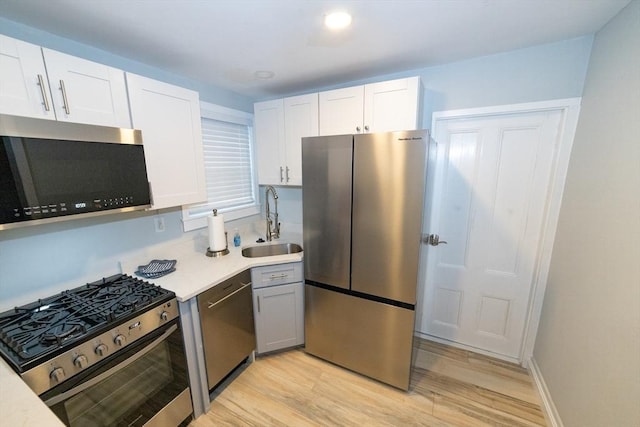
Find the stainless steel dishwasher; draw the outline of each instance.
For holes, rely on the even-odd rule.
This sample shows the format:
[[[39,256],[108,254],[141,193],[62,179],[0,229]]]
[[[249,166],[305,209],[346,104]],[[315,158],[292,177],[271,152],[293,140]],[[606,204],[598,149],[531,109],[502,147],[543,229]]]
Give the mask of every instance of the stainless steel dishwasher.
[[[251,276],[249,269],[204,292],[197,297],[200,316],[209,392],[249,356],[255,348],[256,344],[252,303]]]

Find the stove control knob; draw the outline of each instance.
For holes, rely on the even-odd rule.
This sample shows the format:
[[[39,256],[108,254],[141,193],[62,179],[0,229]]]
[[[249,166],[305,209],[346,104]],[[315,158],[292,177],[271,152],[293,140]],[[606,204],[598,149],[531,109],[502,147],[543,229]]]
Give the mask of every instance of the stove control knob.
[[[88,359],[85,355],[81,354],[74,359],[74,365],[80,369],[81,369],[85,368],[88,364]]]
[[[55,382],[58,383],[62,382],[65,378],[65,373],[63,368],[59,367],[53,369],[50,374],[50,378]]]
[[[160,315],[161,320],[165,321],[168,320],[168,313],[165,311],[163,311]]]
[[[104,344],[98,344],[95,349],[95,353],[100,356],[104,356],[107,352],[108,351],[108,347]]]
[[[118,346],[122,347],[126,342],[126,339],[124,335],[118,334],[114,339],[114,343]]]

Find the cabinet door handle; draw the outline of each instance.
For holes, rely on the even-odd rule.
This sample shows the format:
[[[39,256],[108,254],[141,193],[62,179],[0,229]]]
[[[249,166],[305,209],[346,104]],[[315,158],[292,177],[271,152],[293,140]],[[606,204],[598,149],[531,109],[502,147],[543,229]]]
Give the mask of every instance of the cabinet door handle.
[[[43,76],[40,74],[37,75],[38,79],[38,84],[40,87],[43,100],[44,107],[46,112],[50,111],[50,108],[46,92]]]
[[[357,126],[356,129],[357,132],[359,133],[361,130],[360,126]]]
[[[284,167],[280,166],[280,182],[283,182],[284,178],[283,177],[283,168]]]
[[[286,182],[288,183],[290,179],[289,176],[289,170],[290,170],[288,166],[286,168]]]
[[[367,133],[369,131],[369,127],[370,126],[366,125],[365,124],[364,129]]]
[[[63,99],[63,107],[67,115],[70,115],[70,110],[65,87],[64,82],[63,80],[60,80],[60,88],[62,93]]]
[[[261,310],[260,307],[260,297],[258,294],[257,299],[257,310],[259,314]]]

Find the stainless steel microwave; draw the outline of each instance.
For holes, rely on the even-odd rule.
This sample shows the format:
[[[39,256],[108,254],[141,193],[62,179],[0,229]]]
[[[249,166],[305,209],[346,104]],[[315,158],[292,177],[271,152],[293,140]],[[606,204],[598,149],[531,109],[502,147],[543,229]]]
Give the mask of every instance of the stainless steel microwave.
[[[151,197],[140,130],[78,124],[5,115],[0,115],[0,230],[35,224],[58,221],[85,216],[145,209],[151,207]]]

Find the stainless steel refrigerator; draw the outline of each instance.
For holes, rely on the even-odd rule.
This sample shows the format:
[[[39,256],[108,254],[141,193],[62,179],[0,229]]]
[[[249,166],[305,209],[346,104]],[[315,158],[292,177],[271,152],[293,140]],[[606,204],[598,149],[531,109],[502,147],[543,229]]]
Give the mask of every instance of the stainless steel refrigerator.
[[[305,338],[306,352],[401,389],[409,390],[410,379],[424,194],[429,136],[427,131],[404,131],[384,133],[302,138],[303,214],[303,234],[305,285]]]

